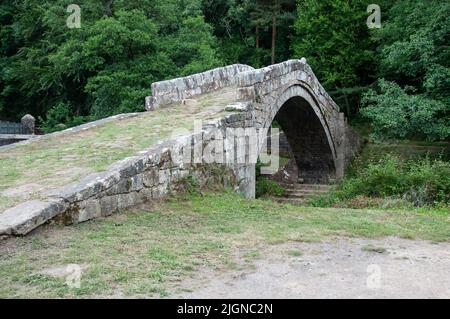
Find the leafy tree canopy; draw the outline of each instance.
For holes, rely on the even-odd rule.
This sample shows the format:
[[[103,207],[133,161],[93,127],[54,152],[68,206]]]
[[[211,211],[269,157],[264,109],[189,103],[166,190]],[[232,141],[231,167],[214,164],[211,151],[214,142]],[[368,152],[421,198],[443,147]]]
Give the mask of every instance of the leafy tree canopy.
[[[381,79],[378,83],[377,88],[368,92],[363,100],[365,107],[361,113],[372,122],[375,137],[382,138],[425,138],[429,140],[444,140],[450,138],[450,49],[448,45],[450,38],[450,2],[443,0],[433,1],[433,5],[426,1],[412,0],[406,0],[395,3],[389,12],[389,18],[382,28],[374,33],[373,37],[378,44],[377,74]]]
[[[366,24],[368,0],[83,0],[77,2],[81,9],[81,28],[67,28],[69,0],[18,0],[0,2],[0,119],[17,120],[28,112],[40,119],[39,125],[48,131],[119,113],[143,110],[144,97],[151,94],[151,82],[199,72],[226,64],[241,63],[259,67],[293,58],[305,57],[324,86],[349,117],[369,121],[376,138],[423,138],[431,140],[448,140],[450,135],[450,77],[449,62],[450,4],[445,0],[426,0],[378,1],[382,14],[382,28],[370,31]]]
[[[150,93],[151,82],[181,75],[203,71],[223,64],[216,50],[217,42],[209,25],[204,21],[199,0],[184,0],[90,1],[86,0],[78,2],[81,9],[81,28],[68,28],[65,23],[69,15],[66,10],[71,1],[63,0],[22,0],[0,5],[1,38],[0,109],[2,117],[16,120],[26,113],[43,116],[50,115],[48,120],[63,119],[67,124],[79,117],[97,118],[119,113],[143,110],[143,98]]]

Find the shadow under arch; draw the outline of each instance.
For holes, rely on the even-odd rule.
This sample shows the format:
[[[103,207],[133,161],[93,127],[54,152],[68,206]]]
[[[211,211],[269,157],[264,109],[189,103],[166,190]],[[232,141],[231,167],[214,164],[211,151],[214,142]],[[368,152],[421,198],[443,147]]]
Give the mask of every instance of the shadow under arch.
[[[272,115],[271,122],[267,123],[269,128],[275,120],[278,123],[284,133],[290,148],[291,153],[297,166],[298,178],[300,182],[315,184],[324,183],[328,183],[336,178],[336,148],[332,139],[330,130],[325,119],[325,115],[318,105],[314,98],[307,89],[300,85],[290,86],[277,100],[276,113]]]

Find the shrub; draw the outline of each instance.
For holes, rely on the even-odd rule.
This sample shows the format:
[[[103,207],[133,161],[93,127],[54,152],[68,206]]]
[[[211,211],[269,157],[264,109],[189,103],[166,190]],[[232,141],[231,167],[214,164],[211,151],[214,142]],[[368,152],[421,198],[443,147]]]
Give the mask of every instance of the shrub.
[[[392,155],[387,155],[376,161],[370,162],[359,171],[355,171],[355,176],[344,179],[344,180],[337,192],[340,198],[345,199],[353,198],[356,195],[361,195],[373,197],[378,197],[391,196],[397,194],[403,190],[405,186],[402,174],[402,166],[403,164],[400,159]]]
[[[428,203],[444,202],[446,203],[450,202],[450,163],[442,160],[430,160],[428,157],[419,161],[411,161],[405,175],[405,179],[407,182],[407,191],[404,195],[405,198],[419,206],[423,206],[423,204]]]
[[[277,183],[265,177],[260,176],[256,181],[256,197],[258,198],[264,196],[283,196],[285,192],[285,190]]]
[[[431,141],[436,140],[444,140],[450,137],[450,127],[448,123],[449,108],[446,102],[430,98],[424,94],[410,94],[396,83],[383,80],[379,80],[378,84],[380,88],[379,92],[371,90],[364,95],[362,102],[365,107],[361,110],[361,114],[371,121],[373,131],[372,136],[377,139],[416,138],[424,138]]]
[[[180,183],[186,192],[190,194],[199,194],[199,190],[200,186],[199,180],[194,176],[190,174],[186,178],[182,179]]]
[[[413,205],[417,207],[432,205],[444,205],[450,203],[450,162],[439,159],[431,159],[427,157],[420,159],[404,161],[400,157],[388,154],[377,160],[372,160],[365,164],[353,169],[353,174],[346,177],[338,187],[329,194],[310,200],[311,205],[320,207],[331,206],[356,208],[369,207],[390,208],[409,207]]]
[[[45,133],[50,133],[61,130],[71,127],[80,125],[95,119],[93,116],[72,116],[71,106],[68,103],[60,102],[48,110],[45,121],[41,116],[39,119],[41,123],[41,127]]]

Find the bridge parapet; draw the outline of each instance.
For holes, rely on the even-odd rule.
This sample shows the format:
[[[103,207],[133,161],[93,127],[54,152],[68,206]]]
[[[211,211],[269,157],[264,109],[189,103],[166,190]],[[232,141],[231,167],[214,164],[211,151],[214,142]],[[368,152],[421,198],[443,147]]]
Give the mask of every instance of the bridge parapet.
[[[157,82],[152,84],[152,96],[147,97],[145,102],[147,111],[154,110],[160,106],[180,102],[198,95],[208,93],[222,88],[236,85],[237,75],[242,72],[253,70],[253,68],[247,65],[239,64],[235,64],[224,67],[215,69],[201,73],[165,81]]]
[[[291,85],[296,81],[304,82],[324,106],[329,104],[335,111],[339,111],[339,107],[327,93],[308,64],[305,58],[301,59],[289,60],[284,62],[259,69],[255,69],[244,72],[238,74],[237,87],[237,99],[244,100],[253,99],[273,92],[281,88]]]

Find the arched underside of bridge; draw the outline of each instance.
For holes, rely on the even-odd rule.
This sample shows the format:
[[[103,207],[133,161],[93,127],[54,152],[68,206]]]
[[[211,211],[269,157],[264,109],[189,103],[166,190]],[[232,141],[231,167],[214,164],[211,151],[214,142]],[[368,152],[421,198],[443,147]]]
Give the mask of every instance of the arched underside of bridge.
[[[283,86],[270,95],[277,98],[263,100],[263,108],[270,111],[260,113],[258,122],[262,123],[263,127],[271,127],[274,120],[278,123],[285,134],[290,151],[290,156],[295,159],[296,169],[291,168],[289,179],[297,183],[297,179],[306,183],[328,183],[332,180],[336,180],[339,165],[338,152],[335,141],[336,137],[331,128],[332,121],[327,116],[327,111],[320,103],[306,82],[295,80],[287,86]]]
[[[298,178],[302,180],[306,183],[326,183],[335,178],[336,170],[331,146],[327,137],[326,131],[313,108],[303,97],[295,96],[287,100],[280,108],[274,119],[278,123],[285,134],[298,169]]]

